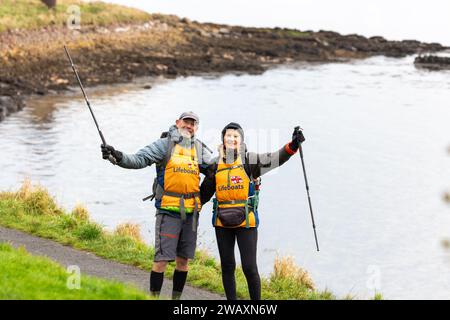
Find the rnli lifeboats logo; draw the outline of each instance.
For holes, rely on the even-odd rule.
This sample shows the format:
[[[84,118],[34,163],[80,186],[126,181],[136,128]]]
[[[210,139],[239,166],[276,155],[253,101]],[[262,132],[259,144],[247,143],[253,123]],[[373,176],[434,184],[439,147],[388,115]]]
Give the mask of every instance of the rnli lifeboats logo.
[[[192,163],[188,163],[187,165],[188,166],[184,168],[182,167],[176,167],[172,170],[177,173],[182,173],[198,175],[199,173],[197,169]]]
[[[239,176],[232,176],[230,179],[230,181],[234,184],[242,183],[243,181],[241,177]]]

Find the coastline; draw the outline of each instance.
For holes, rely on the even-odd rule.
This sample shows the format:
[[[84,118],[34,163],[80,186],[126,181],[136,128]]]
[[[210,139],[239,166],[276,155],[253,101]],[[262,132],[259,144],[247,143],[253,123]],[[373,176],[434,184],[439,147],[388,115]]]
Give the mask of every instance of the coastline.
[[[171,15],[152,14],[148,22],[135,24],[119,23],[108,26],[84,26],[79,30],[72,30],[65,27],[51,26],[36,30],[10,30],[0,33],[0,121],[13,112],[19,111],[25,106],[24,98],[31,95],[50,95],[65,92],[77,84],[62,46],[67,44],[84,85],[90,87],[102,84],[127,83],[139,77],[158,76],[169,78],[209,73],[242,72],[252,74],[261,74],[272,66],[292,62],[319,62],[323,63],[365,58],[376,55],[383,55],[391,57],[403,57],[411,54],[442,51],[448,48],[436,43],[422,43],[414,40],[396,41],[389,41],[381,37],[368,38],[357,35],[343,35],[329,31],[302,31],[283,28],[254,28],[197,22]]]

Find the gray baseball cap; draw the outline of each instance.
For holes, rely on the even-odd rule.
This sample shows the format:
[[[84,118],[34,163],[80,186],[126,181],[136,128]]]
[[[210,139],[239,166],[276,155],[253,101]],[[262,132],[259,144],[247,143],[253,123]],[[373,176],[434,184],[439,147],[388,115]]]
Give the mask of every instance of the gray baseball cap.
[[[197,124],[199,123],[199,119],[198,115],[191,111],[187,111],[182,113],[179,118],[180,120],[189,119],[194,119]]]

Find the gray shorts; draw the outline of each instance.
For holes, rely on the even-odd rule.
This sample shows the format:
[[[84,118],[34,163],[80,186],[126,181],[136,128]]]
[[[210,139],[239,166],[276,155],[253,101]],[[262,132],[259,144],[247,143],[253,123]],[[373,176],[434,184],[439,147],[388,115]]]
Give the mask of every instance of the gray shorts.
[[[172,215],[161,213],[156,213],[155,232],[155,254],[154,261],[174,261],[176,257],[180,257],[188,259],[193,259],[195,253],[197,236],[197,232],[192,230],[193,216],[187,216],[187,218],[184,222],[181,218],[170,216]],[[198,226],[198,221],[197,223],[196,230]]]

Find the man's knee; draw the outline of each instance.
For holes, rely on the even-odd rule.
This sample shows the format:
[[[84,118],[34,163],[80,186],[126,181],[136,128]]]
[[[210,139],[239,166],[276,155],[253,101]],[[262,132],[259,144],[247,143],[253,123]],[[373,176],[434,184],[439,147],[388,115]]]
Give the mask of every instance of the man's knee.
[[[152,268],[152,271],[159,272],[164,272],[167,266],[168,261],[154,261]]]
[[[188,271],[188,261],[190,261],[186,258],[180,257],[176,257],[176,269],[180,271]]]

